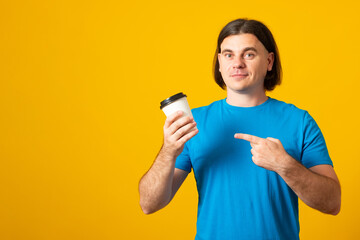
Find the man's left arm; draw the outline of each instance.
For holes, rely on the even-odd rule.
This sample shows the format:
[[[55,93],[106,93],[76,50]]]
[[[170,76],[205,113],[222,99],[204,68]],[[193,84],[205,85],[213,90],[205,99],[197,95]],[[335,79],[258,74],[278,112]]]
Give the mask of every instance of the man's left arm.
[[[269,138],[265,139],[246,134],[235,134],[235,138],[242,139],[250,142],[251,146],[252,159],[255,164],[266,169],[277,172],[304,203],[313,208],[325,213],[335,215],[339,214],[341,203],[341,190],[339,181],[333,168],[331,165],[318,165],[308,169],[289,155],[285,150],[279,139]]]

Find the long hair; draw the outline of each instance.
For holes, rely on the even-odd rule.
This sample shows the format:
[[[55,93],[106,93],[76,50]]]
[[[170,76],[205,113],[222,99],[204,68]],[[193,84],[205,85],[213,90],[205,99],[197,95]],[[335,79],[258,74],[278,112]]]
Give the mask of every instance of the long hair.
[[[224,39],[229,36],[238,34],[247,33],[255,35],[257,38],[264,46],[268,52],[274,52],[274,61],[272,70],[267,72],[264,82],[264,86],[265,90],[270,91],[274,89],[276,85],[280,85],[281,83],[282,71],[280,59],[277,46],[272,34],[268,28],[264,24],[260,22],[255,20],[241,19],[236,19],[236,20],[229,22],[221,31],[218,37],[217,48],[214,56],[213,65],[213,72],[216,83],[224,90],[226,86],[219,70],[218,54],[222,52],[220,47]]]

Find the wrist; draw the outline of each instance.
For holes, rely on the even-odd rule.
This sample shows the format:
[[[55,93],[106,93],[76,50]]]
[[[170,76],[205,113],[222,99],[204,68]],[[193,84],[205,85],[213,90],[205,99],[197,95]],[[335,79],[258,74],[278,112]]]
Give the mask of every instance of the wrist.
[[[176,152],[172,151],[172,149],[171,148],[167,148],[167,147],[163,145],[159,153],[158,158],[160,160],[163,162],[175,162],[175,161],[177,157]]]
[[[288,154],[286,152],[282,158],[282,163],[277,172],[279,175],[284,176],[294,175],[296,171],[298,163],[297,161]]]

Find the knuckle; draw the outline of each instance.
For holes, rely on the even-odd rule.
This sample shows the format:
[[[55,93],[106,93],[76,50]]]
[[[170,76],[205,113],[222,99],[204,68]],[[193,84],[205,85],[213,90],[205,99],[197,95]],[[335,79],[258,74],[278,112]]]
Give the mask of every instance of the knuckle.
[[[182,119],[179,119],[175,121],[172,125],[177,128],[179,128],[180,127],[182,123]]]
[[[183,123],[184,125],[192,121],[191,118],[192,117],[187,116],[185,117],[183,117],[182,121],[183,119]]]
[[[179,127],[177,123],[173,123],[169,128],[170,132],[176,132],[177,131]]]
[[[185,131],[184,128],[179,128],[181,129],[178,129],[176,133],[177,133],[180,137],[184,135]]]
[[[166,118],[165,123],[165,124],[169,124],[175,119],[171,116],[170,116]]]

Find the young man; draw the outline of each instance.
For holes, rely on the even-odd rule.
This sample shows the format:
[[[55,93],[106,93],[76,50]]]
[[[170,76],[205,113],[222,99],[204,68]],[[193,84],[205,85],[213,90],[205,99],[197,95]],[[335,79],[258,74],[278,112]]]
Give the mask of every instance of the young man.
[[[294,106],[268,97],[265,92],[274,89],[276,85],[280,84],[281,66],[276,44],[270,31],[263,23],[254,20],[238,19],[227,24],[220,33],[215,57],[214,72],[215,80],[219,86],[227,89],[227,98],[204,107],[193,109],[194,119],[182,116],[181,112],[176,113],[166,119],[164,127],[164,143],[150,170],[144,175],[139,184],[140,204],[146,214],[152,213],[166,206],[171,200],[189,173],[193,169],[197,184],[199,197],[196,239],[299,239],[298,198],[311,207],[325,213],[336,215],[340,210],[340,185],[332,165],[323,136],[315,121],[307,112]]]

